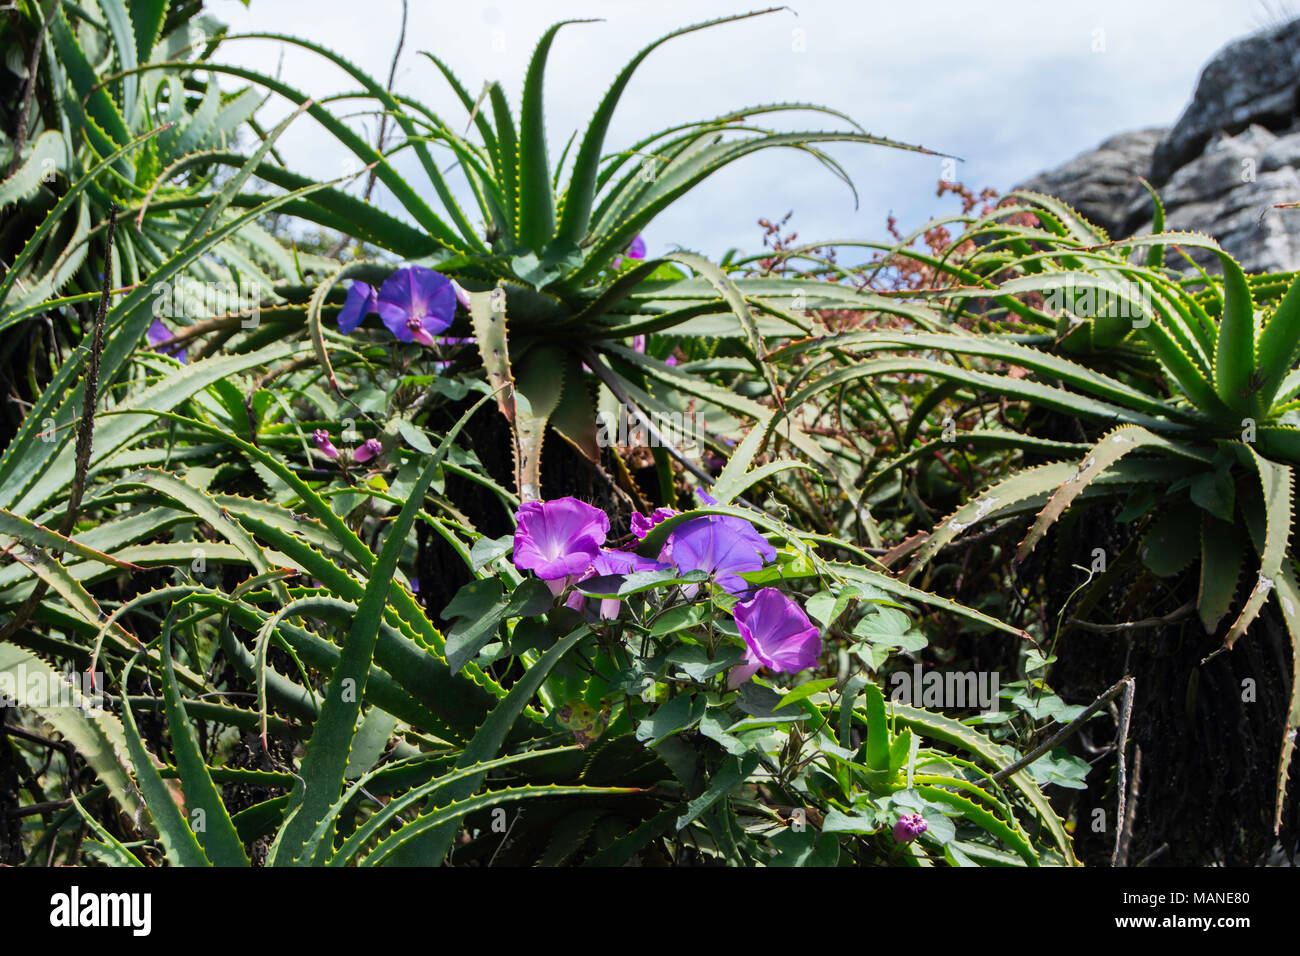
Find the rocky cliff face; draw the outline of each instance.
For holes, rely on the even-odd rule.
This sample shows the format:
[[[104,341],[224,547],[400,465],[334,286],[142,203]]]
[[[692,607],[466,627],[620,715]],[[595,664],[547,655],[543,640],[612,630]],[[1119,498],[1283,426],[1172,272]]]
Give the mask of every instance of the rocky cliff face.
[[[1119,134],[1057,169],[1042,173],[1021,187],[1059,196],[1117,239],[1151,229],[1153,205],[1137,178],[1145,177],[1157,188],[1166,209],[1166,229],[1208,232],[1250,272],[1300,269],[1300,210],[1274,210],[1275,204],[1300,201],[1300,18],[1230,43],[1204,68],[1190,104],[1172,127]]]

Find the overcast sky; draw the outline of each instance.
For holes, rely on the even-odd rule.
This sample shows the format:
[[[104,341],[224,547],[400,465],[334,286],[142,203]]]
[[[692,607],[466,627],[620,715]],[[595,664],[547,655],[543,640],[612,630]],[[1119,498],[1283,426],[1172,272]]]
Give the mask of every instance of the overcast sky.
[[[678,38],[651,55],[631,81],[611,131],[610,147],[623,147],[658,129],[751,105],[780,101],[817,102],[851,114],[868,132],[963,157],[956,178],[975,188],[990,186],[1004,190],[1125,130],[1170,125],[1187,104],[1202,66],[1224,43],[1273,21],[1295,6],[1276,0],[1119,0],[1092,2],[903,0],[889,3],[842,0],[803,0],[787,10]],[[552,163],[573,129],[582,127],[618,70],[646,42],[680,26],[753,8],[746,0],[455,0],[411,0],[406,43],[395,86],[458,125],[468,119],[420,49],[444,58],[475,96],[488,79],[501,80],[516,109],[527,60],[540,33],[559,18],[598,17],[605,22],[568,25],[557,36],[547,73],[546,104]],[[732,245],[753,251],[761,242],[755,220],[792,211],[800,239],[883,238],[885,218],[892,211],[905,229],[954,210],[954,202],[935,198],[939,158],[869,146],[837,145],[829,150],[848,169],[862,197],[856,210],[849,190],[810,157],[790,151],[762,151],[713,176],[652,225],[645,236],[652,254],[679,245],[717,256]],[[382,81],[387,76],[401,17],[401,0],[253,0],[247,10],[239,0],[209,0],[208,11],[237,33],[259,31],[299,35],[337,51]],[[218,57],[270,73],[315,97],[356,88],[354,82],[316,55],[257,38],[228,41]],[[346,154],[306,117],[287,131],[279,148],[292,168],[321,178],[337,176]],[[783,128],[824,128],[820,118],[804,114],[785,119]],[[265,115],[284,115],[286,105],[273,99]]]

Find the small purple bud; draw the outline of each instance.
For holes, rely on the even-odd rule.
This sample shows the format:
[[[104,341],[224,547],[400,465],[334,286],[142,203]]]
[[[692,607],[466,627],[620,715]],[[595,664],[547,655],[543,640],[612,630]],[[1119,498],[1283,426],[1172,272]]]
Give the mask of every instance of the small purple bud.
[[[679,513],[669,508],[657,508],[649,517],[640,513],[633,513],[630,520],[632,533],[639,539],[644,539],[650,532],[654,525]]]
[[[383,445],[376,439],[372,438],[366,440],[364,444],[353,453],[353,460],[359,463],[363,463],[383,454]]]
[[[642,236],[638,234],[631,242],[627,248],[626,252],[629,257],[635,259],[644,259],[646,255],[646,246]]]
[[[921,814],[917,813],[902,816],[893,828],[894,839],[901,844],[910,843],[928,830],[928,826]]]
[[[338,457],[338,450],[332,443],[328,433],[323,429],[316,429],[313,434],[313,439],[318,450],[328,458],[333,459]]]

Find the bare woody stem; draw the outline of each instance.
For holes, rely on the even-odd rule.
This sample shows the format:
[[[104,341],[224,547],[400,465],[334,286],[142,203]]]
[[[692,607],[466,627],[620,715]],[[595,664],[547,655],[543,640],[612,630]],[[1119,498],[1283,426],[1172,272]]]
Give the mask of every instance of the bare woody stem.
[[[1103,693],[1077,717],[1045,742],[1020,759],[992,775],[993,780],[1000,783],[1048,753],[1055,747],[1075,733],[1088,719],[1127,688],[1129,688],[1129,698],[1131,702],[1131,688],[1134,682],[1132,677],[1125,677]]]
[[[84,381],[82,411],[77,431],[74,473],[67,506],[59,530],[63,536],[68,537],[74,528],[84,493],[93,444],[94,416],[98,401],[98,380],[104,343],[107,313],[112,291],[112,256],[118,206],[115,202],[110,209],[106,236],[100,299],[94,317],[89,358]],[[25,625],[48,591],[46,579],[41,579],[23,604],[0,631],[0,642],[7,640],[15,634]]]

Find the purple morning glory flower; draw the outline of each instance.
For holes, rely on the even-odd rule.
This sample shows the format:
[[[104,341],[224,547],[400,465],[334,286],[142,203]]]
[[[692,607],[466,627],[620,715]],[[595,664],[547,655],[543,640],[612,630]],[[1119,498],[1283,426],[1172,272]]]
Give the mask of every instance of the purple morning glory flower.
[[[893,828],[894,839],[901,844],[910,843],[928,830],[928,825],[920,813],[902,816]]]
[[[798,604],[774,588],[763,588],[750,601],[737,604],[733,612],[737,626],[746,645],[745,663],[731,669],[728,685],[735,687],[747,680],[762,666],[776,672],[795,673],[814,666],[822,647],[819,631]]]
[[[146,334],[147,342],[159,351],[173,356],[182,364],[186,364],[186,350],[177,344],[166,348],[165,344],[172,340],[173,336],[171,331],[156,317]]]
[[[338,325],[341,333],[350,334],[357,328],[366,316],[378,311],[378,296],[373,287],[364,282],[354,281],[350,286],[346,301],[338,316]]]
[[[668,566],[659,562],[628,551],[602,549],[593,560],[592,565],[593,576],[616,575],[624,575],[638,572],[667,570]],[[600,615],[602,619],[617,619],[621,603],[618,599],[601,598]]]
[[[514,562],[517,568],[533,570],[538,578],[548,583],[553,593],[559,594],[572,577],[583,575],[592,565],[606,539],[609,529],[609,519],[602,511],[573,497],[565,497],[545,502],[531,501],[522,503],[516,514],[517,526],[514,538]]]
[[[313,440],[318,450],[328,458],[333,459],[338,457],[338,450],[331,442],[328,432],[323,429],[316,429],[313,434]]]
[[[639,260],[645,258],[646,254],[646,246],[642,237],[639,233],[629,244],[623,252],[630,258]],[[623,260],[621,254],[612,260],[612,267],[616,269],[620,268]]]
[[[404,342],[414,341],[426,346],[434,343],[434,335],[443,331],[452,323],[457,300],[452,281],[444,275],[422,266],[413,266],[395,271],[381,286],[377,299],[377,310],[383,322],[398,339]]]
[[[355,451],[352,456],[353,460],[358,463],[363,463],[383,454],[383,447],[380,441],[371,437],[365,441],[362,446]]]
[[[687,521],[675,528],[661,554],[661,560],[671,561],[681,572],[703,570],[713,576],[718,584],[730,593],[739,595],[751,586],[737,575],[741,573],[761,570],[765,560],[775,559],[776,551],[754,528],[750,522],[735,516],[709,515]],[[692,598],[697,587],[692,585],[683,590]]]
[[[655,525],[664,520],[679,513],[671,508],[662,507],[657,509],[649,516],[639,513],[633,513],[630,520],[632,533],[639,539],[644,539],[650,532]]]

